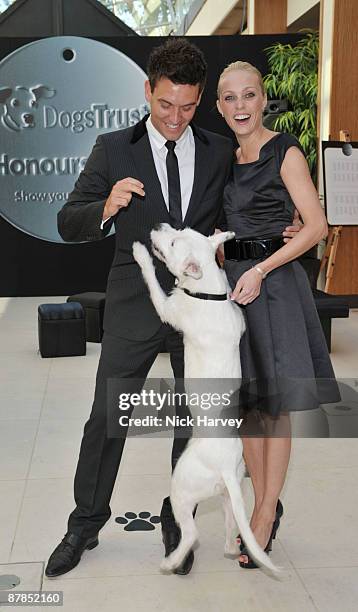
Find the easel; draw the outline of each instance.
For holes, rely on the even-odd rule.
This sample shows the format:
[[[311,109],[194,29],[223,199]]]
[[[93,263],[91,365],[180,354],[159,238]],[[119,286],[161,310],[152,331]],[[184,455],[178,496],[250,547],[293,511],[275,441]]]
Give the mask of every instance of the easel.
[[[323,271],[327,264],[326,277],[326,281],[324,291],[328,293],[331,281],[333,277],[336,258],[339,243],[341,236],[343,225],[333,226],[330,228],[327,243],[321,262],[320,268],[320,272]],[[340,136],[339,140],[343,142],[350,142],[350,136],[348,130],[340,130]]]

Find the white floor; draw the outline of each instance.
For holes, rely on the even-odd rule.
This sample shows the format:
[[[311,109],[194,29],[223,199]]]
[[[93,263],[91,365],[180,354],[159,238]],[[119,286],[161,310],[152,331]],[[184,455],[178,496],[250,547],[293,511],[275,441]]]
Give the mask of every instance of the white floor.
[[[112,502],[112,516],[100,535],[100,546],[85,553],[79,566],[63,577],[50,581],[44,577],[44,567],[48,556],[65,533],[67,516],[73,508],[72,484],[83,427],[90,409],[100,346],[88,343],[86,357],[42,359],[37,351],[37,305],[44,302],[62,302],[63,298],[40,298],[1,298],[0,304],[0,575],[17,575],[21,582],[14,590],[63,591],[65,612],[102,612],[122,610],[129,612],[201,612],[241,611],[246,612],[352,612],[357,610],[358,592],[358,447],[357,439],[295,439],[288,477],[282,497],[286,512],[272,554],[273,561],[286,569],[281,583],[270,578],[258,570],[251,571],[240,569],[237,562],[223,557],[223,518],[219,502],[214,500],[201,504],[197,516],[201,540],[192,573],[185,577],[162,575],[158,569],[163,550],[159,525],[151,531],[127,531],[114,520],[127,512],[159,514],[162,498],[168,493],[170,469],[170,439],[130,439],[127,443]],[[357,378],[358,312],[351,312],[350,319],[334,320],[332,358],[337,376],[341,378]],[[154,367],[155,374],[162,376],[170,372],[166,355],[160,355]],[[245,491],[249,509],[252,500],[250,482],[246,478]]]

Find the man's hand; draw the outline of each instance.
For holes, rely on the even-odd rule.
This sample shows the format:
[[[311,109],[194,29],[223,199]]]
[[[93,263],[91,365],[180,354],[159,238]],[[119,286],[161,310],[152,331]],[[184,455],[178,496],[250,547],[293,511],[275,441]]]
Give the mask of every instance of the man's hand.
[[[302,229],[303,225],[300,220],[298,211],[296,208],[295,211],[293,221],[293,225],[286,227],[285,230],[282,235],[284,236],[284,241],[285,243],[289,242],[290,239],[294,238],[301,229]]]
[[[119,181],[114,185],[105,205],[103,213],[103,221],[117,214],[120,209],[128,206],[132,198],[132,194],[136,193],[141,196],[145,195],[143,183],[136,179],[129,177]]]

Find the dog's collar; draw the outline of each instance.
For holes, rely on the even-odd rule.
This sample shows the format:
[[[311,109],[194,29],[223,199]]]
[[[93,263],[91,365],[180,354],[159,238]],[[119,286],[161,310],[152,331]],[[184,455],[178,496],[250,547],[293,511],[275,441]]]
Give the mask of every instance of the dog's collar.
[[[226,301],[228,298],[227,294],[217,294],[199,293],[201,292],[194,293],[190,292],[187,288],[182,288],[185,294],[186,294],[192,297],[205,300],[222,301]]]

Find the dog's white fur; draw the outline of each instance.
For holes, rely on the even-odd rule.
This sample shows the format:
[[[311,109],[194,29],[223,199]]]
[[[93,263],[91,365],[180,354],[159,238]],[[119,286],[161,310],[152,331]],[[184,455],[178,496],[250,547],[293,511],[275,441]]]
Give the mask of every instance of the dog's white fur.
[[[241,376],[239,342],[245,327],[241,309],[229,300],[223,301],[207,301],[184,294],[183,287],[194,293],[200,292],[214,294],[228,293],[230,289],[224,271],[219,269],[215,261],[215,252],[220,244],[234,237],[233,232],[222,232],[208,238],[191,229],[175,230],[167,224],[163,224],[151,233],[153,252],[167,267],[177,279],[177,285],[170,296],[166,296],[157,279],[151,256],[145,246],[138,242],[133,245],[134,258],[140,266],[154,305],[162,321],[183,332],[184,340],[185,380],[211,378],[240,380]],[[246,516],[240,484],[244,474],[241,440],[239,436],[224,438],[192,438],[178,461],[173,473],[170,498],[175,519],[181,530],[181,539],[177,549],[162,561],[161,570],[172,571],[180,565],[196,541],[198,535],[193,516],[193,511],[198,502],[218,494],[223,494],[226,533],[225,554],[238,557],[239,551],[236,539],[238,529],[252,557],[258,564],[275,573],[279,571],[256,541]]]

